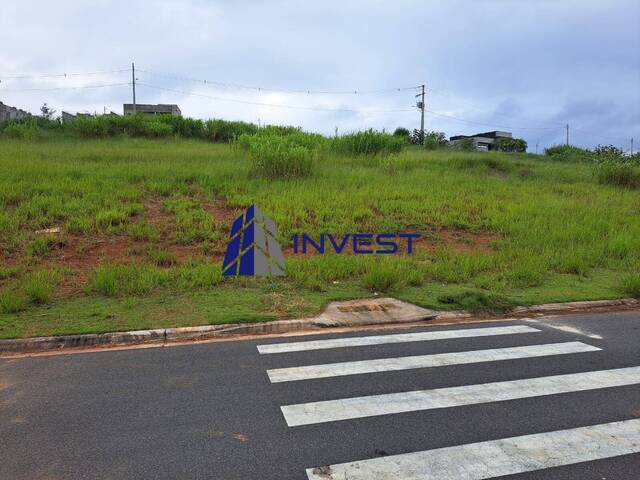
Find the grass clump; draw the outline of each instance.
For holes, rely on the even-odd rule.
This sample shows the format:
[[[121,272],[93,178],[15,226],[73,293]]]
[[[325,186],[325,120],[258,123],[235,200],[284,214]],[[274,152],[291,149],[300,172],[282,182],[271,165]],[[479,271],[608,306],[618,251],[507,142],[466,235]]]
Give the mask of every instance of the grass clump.
[[[20,295],[15,292],[6,290],[8,291],[0,291],[0,313],[9,314],[18,313],[26,308],[26,303],[24,297]]]
[[[406,140],[401,137],[369,129],[369,130],[352,133],[333,138],[331,142],[331,150],[338,154],[347,155],[369,155],[399,153],[407,144]]]
[[[44,236],[37,236],[29,245],[27,251],[28,255],[32,257],[44,257],[49,253],[52,241],[48,237]]]
[[[446,294],[438,296],[437,300],[441,303],[455,307],[459,309],[478,313],[482,312],[491,313],[503,313],[513,308],[514,304],[505,297],[495,294],[487,294],[475,291],[465,291],[457,294]]]
[[[273,135],[255,135],[250,137],[244,137],[242,142],[248,144],[248,148],[252,161],[254,171],[261,176],[269,178],[288,178],[303,177],[311,175],[313,168],[313,164],[317,151],[310,146],[301,144],[302,136],[296,135],[283,136]]]
[[[115,227],[120,225],[126,222],[128,217],[127,213],[121,210],[113,209],[102,211],[97,213],[95,218],[95,222],[98,228],[103,229],[107,229],[111,227]]]
[[[395,289],[402,285],[405,279],[404,272],[399,263],[385,262],[379,262],[371,265],[367,270],[363,278],[363,286],[368,290],[372,292],[386,293]]]
[[[95,271],[89,282],[89,291],[111,297],[120,296],[133,296],[146,294],[158,287],[167,283],[170,278],[170,273],[155,267],[144,265],[120,265],[106,264],[98,267]]]
[[[223,280],[222,272],[218,264],[206,263],[196,263],[190,262],[180,267],[177,272],[176,283],[178,287],[185,289],[206,289],[220,284]]]
[[[44,304],[48,303],[52,300],[55,289],[59,281],[59,275],[56,271],[46,270],[31,273],[25,278],[22,285],[22,289],[28,301],[34,304]]]

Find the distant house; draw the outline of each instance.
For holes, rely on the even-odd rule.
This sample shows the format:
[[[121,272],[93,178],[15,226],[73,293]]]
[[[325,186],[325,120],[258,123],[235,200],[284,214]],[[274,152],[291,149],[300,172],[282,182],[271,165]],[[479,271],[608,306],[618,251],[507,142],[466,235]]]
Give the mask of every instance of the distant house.
[[[64,111],[61,111],[61,119],[63,123],[70,123],[76,120],[76,118],[92,118],[98,116],[98,115],[85,112],[78,112],[74,114]],[[119,115],[112,111],[109,113],[104,113],[103,116],[117,116]]]
[[[178,105],[172,104],[158,104],[154,105],[148,104],[136,104],[136,113],[151,114],[151,115],[170,114],[176,116],[181,116],[181,111]],[[130,115],[134,113],[133,108],[133,104],[124,104],[123,109],[124,115]]]
[[[450,143],[454,145],[464,139],[472,139],[476,150],[483,151],[493,150],[496,140],[503,138],[512,138],[512,132],[494,131],[480,133],[473,135],[459,135],[450,137]]]
[[[18,108],[12,107],[1,102],[0,103],[0,124],[9,121],[24,118],[32,116],[30,113]]]

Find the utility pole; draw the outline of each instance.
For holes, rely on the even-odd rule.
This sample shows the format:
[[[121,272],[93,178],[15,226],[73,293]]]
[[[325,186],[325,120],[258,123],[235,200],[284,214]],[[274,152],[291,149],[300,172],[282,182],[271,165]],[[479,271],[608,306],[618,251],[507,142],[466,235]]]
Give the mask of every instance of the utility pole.
[[[569,143],[569,125],[567,122],[566,127],[566,144],[568,147]]]
[[[424,124],[425,102],[425,86],[424,84],[420,86],[421,88],[421,93],[420,93],[414,97],[421,97],[421,100],[417,103],[417,107],[420,109],[421,113],[420,144],[424,146]]]
[[[132,86],[133,106],[133,114],[135,115],[137,112],[136,102],[136,98],[135,81],[136,81],[135,74],[135,66],[133,62],[132,63]]]
[[[633,148],[634,140],[632,136],[630,142],[631,143],[630,154],[632,157],[633,155]]]
[[[536,150],[535,151],[536,155],[538,155],[538,142],[536,142],[535,147]]]

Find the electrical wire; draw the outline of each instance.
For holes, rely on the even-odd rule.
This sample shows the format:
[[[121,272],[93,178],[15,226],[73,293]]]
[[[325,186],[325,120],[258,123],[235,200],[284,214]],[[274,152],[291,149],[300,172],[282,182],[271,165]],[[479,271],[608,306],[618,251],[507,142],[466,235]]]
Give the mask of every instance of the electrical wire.
[[[21,89],[0,89],[0,93],[3,92],[19,92],[42,91],[71,90],[85,89],[100,88],[110,87],[125,86],[130,86],[131,84],[129,81],[124,83],[101,84],[95,85],[76,86],[62,87],[33,88]]]
[[[260,106],[301,110],[319,111],[340,112],[373,113],[382,113],[401,112],[414,111],[414,108],[390,109],[381,109],[383,110],[371,109],[361,110],[349,108],[336,108],[314,107],[309,107],[296,105],[278,104],[251,101],[242,99],[214,96],[192,92],[168,88],[137,82],[136,85],[140,85],[149,88],[192,96],[196,96],[219,101],[236,103]]]
[[[261,92],[289,93],[298,94],[346,95],[356,95],[371,94],[394,93],[420,88],[419,86],[401,87],[372,90],[362,90],[358,89],[346,90],[334,90],[336,91],[327,90],[294,89],[262,87],[216,81],[217,80],[200,79],[143,69],[135,69],[137,71],[155,76],[185,81],[195,82],[207,85],[213,85],[228,88],[243,89]]]
[[[62,73],[56,74],[51,73],[39,74],[24,74],[5,76],[0,76],[0,80],[30,79],[41,78],[63,78],[70,77],[87,76],[116,73],[130,72],[132,68],[121,68],[121,69],[87,72]]]

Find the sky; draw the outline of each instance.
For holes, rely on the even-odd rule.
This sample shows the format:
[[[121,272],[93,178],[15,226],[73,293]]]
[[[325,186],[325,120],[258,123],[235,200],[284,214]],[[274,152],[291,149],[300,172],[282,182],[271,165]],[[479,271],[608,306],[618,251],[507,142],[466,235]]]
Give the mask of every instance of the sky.
[[[569,124],[570,143],[585,147],[610,143],[629,151],[631,137],[635,137],[635,151],[640,149],[640,2],[636,0],[568,0],[332,1],[174,0],[4,1],[0,11],[0,102],[37,113],[44,102],[59,112],[122,112],[122,103],[131,103],[131,62],[136,62],[137,103],[177,103],[185,116],[293,125],[330,135],[368,128],[391,131],[400,126],[410,129],[420,128],[420,113],[415,106],[418,85],[426,84],[425,129],[445,132],[447,136],[503,129],[527,140],[531,152],[566,140],[565,124]]]

